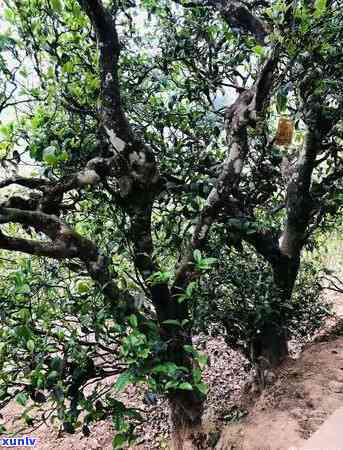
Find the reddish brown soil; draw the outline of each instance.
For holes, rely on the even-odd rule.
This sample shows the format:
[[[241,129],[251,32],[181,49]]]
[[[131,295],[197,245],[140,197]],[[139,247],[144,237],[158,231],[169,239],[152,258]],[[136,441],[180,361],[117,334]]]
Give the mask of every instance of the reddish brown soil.
[[[332,333],[307,346],[297,360],[289,360],[280,368],[278,381],[259,397],[251,408],[248,416],[238,423],[226,426],[222,433],[221,439],[215,448],[219,450],[287,450],[301,446],[320,426],[334,411],[343,405],[343,336],[343,323],[341,320],[336,329],[339,335]],[[250,398],[246,395],[243,401],[248,402]]]

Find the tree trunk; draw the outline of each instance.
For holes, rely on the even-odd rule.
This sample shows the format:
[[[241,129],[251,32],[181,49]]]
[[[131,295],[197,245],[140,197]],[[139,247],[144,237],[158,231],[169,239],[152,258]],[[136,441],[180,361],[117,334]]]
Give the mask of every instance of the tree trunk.
[[[200,431],[201,422],[201,418],[203,410],[203,400],[192,391],[178,390],[173,393],[169,398],[170,407],[171,441],[171,450],[196,450],[199,448],[197,436]]]
[[[172,450],[197,450],[196,438],[200,431],[201,420],[205,396],[194,390],[189,390],[177,389],[169,393],[168,398],[170,407],[171,443]],[[166,330],[167,334],[168,345],[167,360],[173,362],[179,366],[186,367],[190,375],[197,365],[192,356],[184,350],[185,345],[192,345],[190,330],[185,330],[181,331],[179,328],[173,327]],[[184,380],[192,383],[191,378]]]
[[[287,333],[280,327],[276,324],[266,323],[258,337],[253,341],[253,355],[254,359],[257,363],[261,362],[261,366],[265,366],[265,369],[277,367],[288,354]]]
[[[299,268],[299,254],[294,259],[287,256],[282,256],[277,264],[273,266],[275,293],[275,302],[273,306],[275,310],[275,321],[270,321],[265,323],[259,334],[252,343],[252,358],[256,365],[258,379],[261,388],[264,388],[266,383],[266,377],[269,371],[278,367],[281,363],[288,355],[288,334],[284,324],[282,309],[284,304],[291,301],[292,293]]]
[[[274,323],[266,323],[258,337],[253,341],[251,351],[251,358],[255,365],[257,380],[260,390],[263,390],[270,380],[270,377],[274,375],[272,370],[279,366],[284,359],[288,356],[288,352],[287,335],[286,331]]]

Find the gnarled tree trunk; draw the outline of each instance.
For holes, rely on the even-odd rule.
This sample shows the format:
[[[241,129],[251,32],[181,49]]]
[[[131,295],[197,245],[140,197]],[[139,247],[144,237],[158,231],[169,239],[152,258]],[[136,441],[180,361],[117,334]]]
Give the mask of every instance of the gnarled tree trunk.
[[[261,369],[271,369],[277,367],[284,359],[288,354],[287,333],[279,325],[272,323],[266,323],[259,335],[253,342],[253,355],[257,364],[261,366]]]
[[[185,391],[177,390],[169,397],[170,409],[171,441],[172,450],[194,450],[198,449],[197,440],[197,435],[200,430],[201,422],[201,418],[203,410],[203,401],[192,391]]]
[[[293,289],[299,268],[300,255],[298,254],[292,258],[286,255],[280,254],[277,262],[273,264],[275,295],[275,302],[273,306],[275,310],[275,320],[266,322],[260,331],[260,333],[252,343],[251,356],[256,365],[258,380],[261,388],[265,388],[266,378],[269,371],[274,369],[279,366],[288,355],[288,334],[284,324],[282,309],[283,305],[291,300]]]

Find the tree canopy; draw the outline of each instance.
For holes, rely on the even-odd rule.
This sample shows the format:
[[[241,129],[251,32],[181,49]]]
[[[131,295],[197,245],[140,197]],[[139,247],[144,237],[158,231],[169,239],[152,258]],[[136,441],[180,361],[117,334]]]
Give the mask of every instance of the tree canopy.
[[[192,335],[204,312],[210,316],[213,305],[244,282],[234,272],[249,267],[250,290],[259,282],[273,314],[262,315],[257,334],[249,335],[247,356],[257,363],[261,357],[276,366],[287,352],[287,341],[292,322],[288,306],[306,295],[292,296],[304,247],[312,248],[317,233],[337,225],[342,207],[342,145],[343,57],[340,43],[343,37],[342,3],[338,0],[174,0],[3,0],[0,41],[0,162],[2,166],[0,185],[1,310],[0,351],[0,399],[2,406],[15,397],[25,406],[28,397],[39,404],[47,394],[67,432],[75,430],[81,409],[87,411],[83,424],[86,429],[91,422],[112,415],[118,431],[113,447],[120,448],[134,437],[134,425],[142,419],[114,397],[130,383],[145,383],[150,391],[168,396],[175,430],[199,421],[207,389],[200,376],[206,359],[192,346]],[[112,375],[120,375],[109,393],[101,391],[101,383],[88,397],[83,390],[90,380],[101,380]],[[241,337],[229,330],[238,328],[238,316],[226,310],[225,325],[230,342]],[[300,311],[311,309],[309,301]]]

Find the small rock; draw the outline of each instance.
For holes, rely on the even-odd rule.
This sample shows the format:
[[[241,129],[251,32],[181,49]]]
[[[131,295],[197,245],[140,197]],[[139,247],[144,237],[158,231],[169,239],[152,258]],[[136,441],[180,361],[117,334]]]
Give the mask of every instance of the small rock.
[[[304,394],[301,392],[297,390],[297,391],[294,392],[294,394],[295,398],[302,399],[304,398]]]

